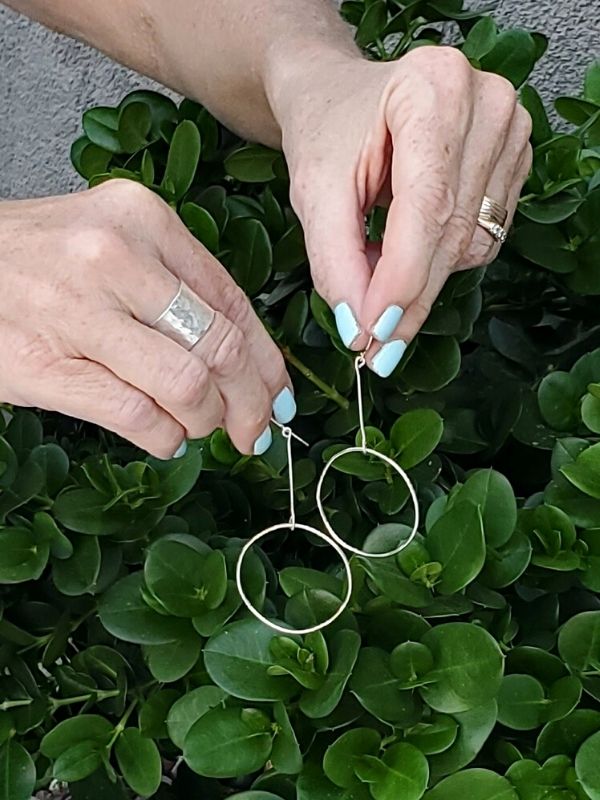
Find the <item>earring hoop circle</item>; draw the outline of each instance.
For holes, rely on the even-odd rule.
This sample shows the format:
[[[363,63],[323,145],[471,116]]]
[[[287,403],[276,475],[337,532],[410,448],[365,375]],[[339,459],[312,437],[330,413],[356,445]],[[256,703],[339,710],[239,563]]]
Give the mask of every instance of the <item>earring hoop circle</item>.
[[[253,616],[272,629],[285,635],[304,635],[318,631],[333,623],[346,609],[351,599],[353,584],[350,564],[348,558],[342,548],[326,534],[311,526],[299,523],[286,522],[277,524],[263,530],[256,534],[244,544],[238,558],[236,566],[236,582],[238,591],[243,602]],[[313,535],[324,541],[334,549],[339,556],[344,566],[347,579],[347,589],[339,607],[328,619],[310,627],[295,629],[281,625],[269,619],[256,609],[246,594],[242,584],[242,567],[244,558],[249,550],[259,541],[268,535],[283,530],[296,530],[296,528]]]
[[[320,476],[316,489],[316,501],[321,518],[328,532],[335,541],[346,550],[358,555],[369,558],[386,558],[397,554],[407,547],[414,538],[417,532],[420,520],[418,500],[413,485],[405,471],[389,456],[367,447],[355,446],[346,448],[333,455],[326,464]],[[378,458],[390,466],[403,480],[409,492],[415,513],[413,526],[407,539],[394,549],[383,553],[371,553],[351,545],[341,538],[333,528],[326,515],[323,503],[322,494],[323,483],[329,470],[336,461],[343,456],[352,453],[360,453]]]

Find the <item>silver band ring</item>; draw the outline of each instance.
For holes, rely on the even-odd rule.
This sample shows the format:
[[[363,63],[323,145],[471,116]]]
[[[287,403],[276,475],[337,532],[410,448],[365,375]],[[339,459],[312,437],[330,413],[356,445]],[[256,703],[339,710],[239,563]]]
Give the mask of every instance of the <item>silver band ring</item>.
[[[150,326],[166,336],[189,351],[196,345],[209,329],[215,317],[215,311],[205,303],[182,281],[174,298],[154,323]]]
[[[507,209],[489,197],[484,196],[480,209],[477,221],[478,225],[490,233],[496,242],[503,244],[507,240],[508,233],[504,226],[508,215]]]

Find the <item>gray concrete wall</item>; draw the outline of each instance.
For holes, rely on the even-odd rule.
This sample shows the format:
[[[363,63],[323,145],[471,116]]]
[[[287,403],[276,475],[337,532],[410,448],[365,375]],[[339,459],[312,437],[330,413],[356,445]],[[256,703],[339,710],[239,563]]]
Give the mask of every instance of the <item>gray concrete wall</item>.
[[[0,6],[0,97],[2,108],[0,115],[0,198],[17,198],[63,192],[78,187],[80,183],[69,162],[69,146],[79,132],[81,113],[90,105],[116,103],[126,93],[135,88],[151,86],[151,82],[127,70],[83,45],[49,31]],[[551,37],[551,47],[536,71],[534,81],[547,99],[561,93],[578,91],[586,64],[600,53],[600,0],[500,0],[496,16],[503,25],[516,24],[543,31]]]

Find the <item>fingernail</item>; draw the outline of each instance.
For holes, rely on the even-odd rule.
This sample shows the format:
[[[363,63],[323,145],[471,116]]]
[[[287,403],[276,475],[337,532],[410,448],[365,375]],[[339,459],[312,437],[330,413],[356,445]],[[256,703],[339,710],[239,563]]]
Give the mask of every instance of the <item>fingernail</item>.
[[[399,323],[404,313],[404,309],[397,305],[389,305],[378,319],[372,329],[372,333],[375,339],[381,342],[385,342],[389,340],[395,329]]]
[[[342,302],[335,307],[334,312],[337,328],[340,336],[345,346],[349,348],[359,335],[361,333],[361,329],[353,312],[348,303]]]
[[[273,404],[273,415],[276,421],[281,424],[287,424],[295,417],[297,409],[296,401],[292,392],[287,386],[275,397]]]
[[[372,370],[378,375],[383,378],[388,377],[394,371],[406,349],[407,345],[403,340],[393,340],[382,346],[372,359],[370,365]]]
[[[253,452],[255,456],[259,456],[263,454],[268,450],[271,445],[272,441],[272,434],[271,430],[268,425],[267,427],[254,443]]]
[[[187,451],[187,441],[184,439],[180,446],[179,446],[171,458],[176,459],[183,457]]]

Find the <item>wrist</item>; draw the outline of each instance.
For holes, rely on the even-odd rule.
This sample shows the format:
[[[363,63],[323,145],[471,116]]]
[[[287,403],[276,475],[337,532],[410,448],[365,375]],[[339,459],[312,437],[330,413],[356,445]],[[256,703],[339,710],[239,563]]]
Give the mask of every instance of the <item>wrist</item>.
[[[291,117],[301,115],[303,107],[313,99],[316,88],[332,96],[337,77],[345,74],[365,59],[352,41],[343,40],[333,43],[301,38],[292,43],[284,41],[272,44],[266,53],[263,78],[266,96],[270,105],[273,116],[283,134],[287,122]]]

